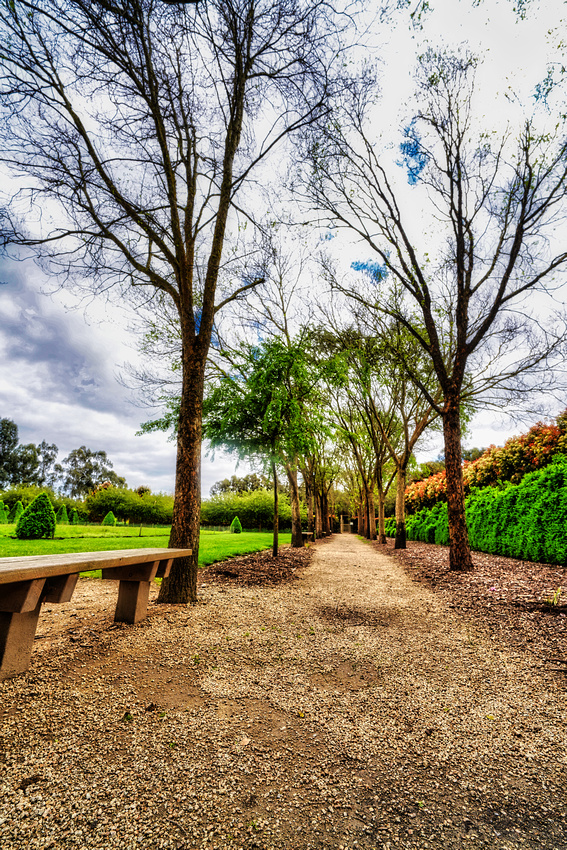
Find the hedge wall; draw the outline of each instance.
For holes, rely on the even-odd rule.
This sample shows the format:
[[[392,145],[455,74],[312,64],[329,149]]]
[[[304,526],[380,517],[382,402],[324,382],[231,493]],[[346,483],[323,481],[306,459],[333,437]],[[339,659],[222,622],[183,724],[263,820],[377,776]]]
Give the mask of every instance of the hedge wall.
[[[519,484],[506,484],[499,487],[487,487],[474,490],[466,499],[466,514],[470,545],[474,550],[521,559],[563,565],[567,565],[567,458],[560,454],[545,468],[526,474]],[[423,509],[407,519],[407,535],[409,539],[445,545],[449,543],[447,508],[446,503],[439,503],[430,509]]]
[[[261,528],[270,531],[273,521],[274,505],[273,492],[266,490],[256,490],[249,493],[238,494],[232,493],[223,493],[202,502],[201,511],[201,525],[225,526],[229,527],[235,516],[239,516],[242,528],[251,530]],[[288,497],[284,494],[279,495],[279,519],[281,528],[291,528],[291,509]],[[302,505],[302,522],[307,522],[306,508]]]

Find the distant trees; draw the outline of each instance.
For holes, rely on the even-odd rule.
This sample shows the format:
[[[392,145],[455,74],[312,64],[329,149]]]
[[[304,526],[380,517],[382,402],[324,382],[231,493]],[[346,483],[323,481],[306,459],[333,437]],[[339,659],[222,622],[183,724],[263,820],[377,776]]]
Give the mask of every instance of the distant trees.
[[[22,484],[26,485],[51,486],[55,483],[57,475],[55,461],[58,450],[56,444],[49,444],[44,440],[39,445],[29,444],[23,445],[19,444],[17,424],[8,418],[2,418],[0,422],[0,487]]]
[[[240,478],[234,475],[229,479],[225,479],[215,482],[210,489],[210,495],[212,496],[224,493],[246,493],[261,489],[265,489],[270,487],[270,481],[265,475],[260,476],[254,472]]]
[[[105,482],[114,487],[126,487],[126,481],[112,470],[113,465],[104,450],[93,451],[84,446],[74,450],[60,463],[56,463],[58,449],[55,444],[50,444],[44,440],[38,445],[31,444],[21,445],[18,441],[18,426],[11,419],[3,418],[0,422],[0,489],[8,487],[32,486],[49,490],[57,489],[74,499],[83,499]]]
[[[104,450],[93,451],[84,446],[74,450],[63,460],[62,465],[58,467],[62,489],[73,498],[84,498],[94,491],[101,484],[108,482],[111,486],[121,488],[126,486],[126,481],[112,470],[112,464]]]
[[[244,530],[259,530],[270,531],[273,527],[274,503],[273,492],[267,489],[259,489],[251,492],[238,494],[229,492],[217,495],[202,501],[202,526],[223,526],[228,529],[233,519],[237,515]],[[291,529],[292,514],[288,493],[280,493],[278,497],[278,528]],[[302,503],[300,507],[302,520],[306,521],[307,517],[305,507]]]
[[[90,520],[101,522],[110,511],[119,520],[137,524],[158,525],[166,525],[171,524],[173,513],[173,496],[152,493],[148,488],[142,488],[144,492],[140,493],[126,488],[102,487],[97,489],[86,498],[84,506]]]

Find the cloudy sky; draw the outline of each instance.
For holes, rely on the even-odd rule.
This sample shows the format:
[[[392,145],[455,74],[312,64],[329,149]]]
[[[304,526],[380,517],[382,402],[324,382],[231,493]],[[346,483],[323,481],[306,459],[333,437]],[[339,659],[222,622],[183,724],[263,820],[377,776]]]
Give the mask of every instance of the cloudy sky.
[[[141,422],[155,414],[136,405],[135,395],[120,382],[124,362],[136,360],[135,344],[127,329],[126,317],[102,301],[78,305],[67,292],[53,293],[53,283],[30,261],[20,263],[0,259],[0,344],[3,356],[0,377],[0,416],[16,421],[21,443],[47,441],[59,446],[59,461],[74,448],[84,445],[93,450],[105,449],[117,473],[125,477],[130,487],[146,484],[158,491],[174,491],[175,447],[163,434],[135,436]],[[444,0],[432,4],[438,12],[419,35],[406,30],[395,33],[384,44],[384,62],[393,83],[385,86],[384,118],[396,123],[405,85],[409,85],[410,56],[423,38],[438,36],[441,21],[446,37],[454,43],[471,38],[473,48],[481,45],[491,73],[517,83],[523,68],[544,67],[549,40],[545,33],[558,24],[565,5],[555,0],[532,0],[528,22],[518,23],[512,13],[512,1],[487,0],[473,11],[467,2]],[[473,422],[468,445],[501,444],[509,435],[522,429],[505,418],[488,414]],[[217,454],[214,462],[203,458],[202,491],[206,497],[213,482],[236,472],[233,459]],[[420,459],[438,454],[441,445],[437,440],[424,449]]]

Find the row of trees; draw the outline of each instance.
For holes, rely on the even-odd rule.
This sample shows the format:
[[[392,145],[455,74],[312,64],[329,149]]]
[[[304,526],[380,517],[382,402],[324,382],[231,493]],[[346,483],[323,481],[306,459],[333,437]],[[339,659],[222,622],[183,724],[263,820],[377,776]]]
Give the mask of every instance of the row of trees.
[[[112,470],[113,465],[103,450],[93,451],[84,446],[71,451],[60,464],[56,462],[58,447],[43,440],[39,445],[32,444],[19,444],[18,425],[9,418],[1,418],[0,423],[0,487],[27,485],[54,488],[74,499],[80,499],[85,497],[103,483],[108,482],[115,487],[126,487],[126,480],[118,475]]]
[[[205,0],[201,2],[54,0],[4,0],[0,29],[3,104],[3,156],[19,182],[1,218],[6,243],[38,249],[55,270],[90,280],[97,291],[115,287],[175,327],[173,354],[179,386],[169,414],[177,434],[177,469],[171,546],[193,548],[193,557],[177,563],[159,593],[162,601],[185,602],[196,598],[203,401],[209,349],[220,347],[220,315],[266,282],[273,255],[264,243],[269,226],[258,221],[258,183],[269,160],[271,182],[288,139],[298,139],[291,187],[309,220],[327,219],[330,236],[342,229],[364,244],[369,254],[349,273],[339,263],[325,262],[324,275],[356,320],[334,332],[322,362],[313,357],[307,371],[293,354],[301,340],[284,335],[269,345],[236,345],[215,364],[226,372],[207,391],[206,428],[212,442],[268,458],[277,499],[277,459],[294,491],[300,467],[317,522],[326,523],[329,482],[338,474],[337,454],[349,447],[367,533],[374,536],[373,493],[383,494],[392,483],[386,456],[397,477],[397,546],[404,543],[403,485],[413,447],[435,420],[444,434],[451,568],[472,568],[465,521],[461,447],[462,419],[480,399],[502,401],[510,392],[529,389],[528,375],[537,375],[539,389],[554,379],[565,341],[565,321],[541,323],[529,295],[536,292],[546,307],[553,275],[566,266],[567,253],[551,238],[567,202],[567,156],[562,118],[551,128],[538,126],[533,108],[504,129],[478,124],[474,115],[476,58],[426,50],[418,65],[416,97],[402,129],[401,159],[414,195],[399,181],[401,171],[379,136],[378,83],[369,65],[357,69],[345,53],[357,19],[325,0]],[[332,426],[326,424],[315,398],[327,381],[335,399]],[[375,380],[374,359],[381,361],[394,380]],[[302,422],[308,400],[313,402],[307,432]],[[291,493],[295,527],[297,498]]]

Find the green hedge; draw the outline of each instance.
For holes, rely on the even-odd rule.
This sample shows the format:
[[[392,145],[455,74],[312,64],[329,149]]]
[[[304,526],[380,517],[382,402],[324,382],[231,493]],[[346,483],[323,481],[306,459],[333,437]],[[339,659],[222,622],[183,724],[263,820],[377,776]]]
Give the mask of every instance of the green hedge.
[[[395,537],[396,531],[396,521],[395,517],[390,517],[385,520],[385,533],[387,537]]]
[[[111,487],[98,490],[85,500],[85,506],[90,521],[101,522],[110,511],[120,521],[128,521],[134,524],[161,525],[167,525],[172,522],[173,510],[173,497],[165,494],[155,494],[143,488],[141,493],[125,488],[118,488]]]
[[[224,526],[229,527],[235,516],[239,517],[243,529],[254,529],[263,528],[269,531],[273,522],[274,505],[273,492],[266,490],[258,490],[248,493],[239,494],[231,493],[222,493],[202,502],[201,511],[201,525]],[[291,528],[291,510],[289,499],[286,494],[279,494],[279,516],[280,528]],[[301,507],[302,521],[307,525],[307,511],[303,504]]]
[[[526,560],[567,565],[567,457],[557,456],[549,466],[526,475],[519,484],[509,484],[498,487],[488,487],[475,490],[466,499],[466,516],[470,545],[474,550]],[[445,545],[449,543],[447,507],[444,503],[420,511],[407,519],[407,535],[409,539]]]

